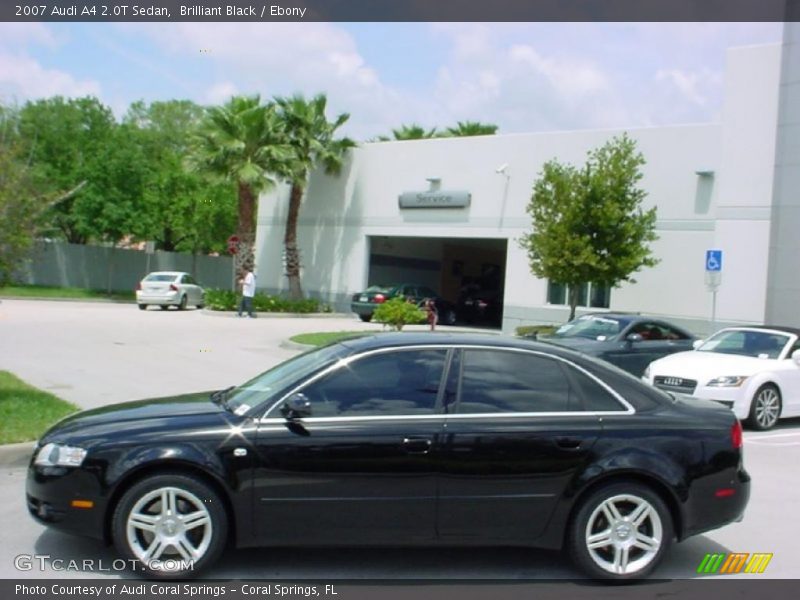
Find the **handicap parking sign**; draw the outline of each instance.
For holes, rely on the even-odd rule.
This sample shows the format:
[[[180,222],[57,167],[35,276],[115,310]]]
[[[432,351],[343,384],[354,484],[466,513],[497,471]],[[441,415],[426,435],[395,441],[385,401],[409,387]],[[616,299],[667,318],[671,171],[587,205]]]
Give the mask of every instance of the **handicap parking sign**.
[[[706,250],[705,266],[705,270],[709,272],[721,272],[722,268],[722,250]]]

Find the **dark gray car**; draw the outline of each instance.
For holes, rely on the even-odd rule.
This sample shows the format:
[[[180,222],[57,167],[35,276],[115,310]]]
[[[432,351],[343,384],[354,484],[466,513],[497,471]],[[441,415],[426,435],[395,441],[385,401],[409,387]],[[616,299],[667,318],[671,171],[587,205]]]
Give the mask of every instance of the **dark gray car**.
[[[695,336],[676,325],[655,317],[620,313],[595,313],[581,316],[563,325],[552,335],[540,338],[541,340],[574,349],[607,361],[638,377],[641,376],[650,362],[676,352],[692,350]]]

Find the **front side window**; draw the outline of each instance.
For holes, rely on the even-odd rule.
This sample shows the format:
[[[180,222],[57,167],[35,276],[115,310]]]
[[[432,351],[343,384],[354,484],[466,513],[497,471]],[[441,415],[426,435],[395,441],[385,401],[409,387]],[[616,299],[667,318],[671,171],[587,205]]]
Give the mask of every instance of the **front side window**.
[[[369,355],[355,360],[335,370],[300,390],[311,403],[311,417],[368,416],[394,416],[434,414],[447,351],[443,349],[427,349],[423,350],[400,350]]]
[[[579,399],[572,391],[567,378],[559,361],[530,353],[492,350],[465,350],[463,359],[462,380],[458,413],[533,413],[560,412],[581,410]]]

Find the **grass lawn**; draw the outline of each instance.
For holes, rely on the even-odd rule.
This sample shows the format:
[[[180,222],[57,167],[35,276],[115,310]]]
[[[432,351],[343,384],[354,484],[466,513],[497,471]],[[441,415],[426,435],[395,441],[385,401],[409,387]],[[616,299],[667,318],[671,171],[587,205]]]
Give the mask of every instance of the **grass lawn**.
[[[0,287],[0,295],[3,296],[27,298],[56,298],[79,299],[95,299],[99,298],[117,300],[135,300],[135,291],[125,292],[113,292],[109,294],[101,290],[91,290],[79,288],[69,288],[31,285],[10,285],[8,286]]]
[[[376,333],[373,331],[341,331],[337,332],[320,332],[299,334],[290,338],[291,341],[302,344],[319,346],[344,339],[361,336],[362,335]]]
[[[63,417],[78,410],[78,407],[51,394],[28,385],[7,371],[0,371],[0,444],[5,444],[35,440],[51,425]]]

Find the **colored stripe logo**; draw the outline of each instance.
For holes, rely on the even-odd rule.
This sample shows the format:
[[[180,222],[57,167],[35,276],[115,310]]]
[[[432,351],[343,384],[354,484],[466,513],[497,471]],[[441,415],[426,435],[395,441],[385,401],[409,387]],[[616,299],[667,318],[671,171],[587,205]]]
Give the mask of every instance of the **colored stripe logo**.
[[[702,574],[735,574],[744,573],[759,574],[765,571],[773,556],[773,553],[732,553],[728,554],[720,553],[715,553],[711,554],[706,554],[697,569],[697,573]]]

